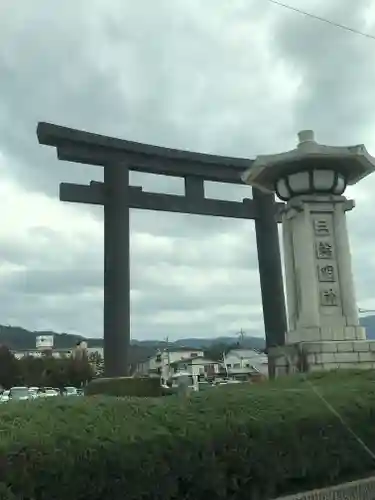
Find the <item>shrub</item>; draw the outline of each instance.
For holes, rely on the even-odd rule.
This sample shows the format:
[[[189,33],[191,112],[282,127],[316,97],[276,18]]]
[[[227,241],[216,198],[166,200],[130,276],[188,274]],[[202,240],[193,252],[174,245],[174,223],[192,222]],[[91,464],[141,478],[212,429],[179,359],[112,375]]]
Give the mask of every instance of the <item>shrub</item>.
[[[281,383],[245,384],[233,391],[212,389],[188,399],[170,398],[67,398],[3,405],[0,409],[2,432],[0,443],[0,480],[12,485],[12,491],[22,499],[56,500],[90,499],[133,500],[207,500],[241,499],[261,500],[341,482],[371,474],[374,469],[374,459],[348,427],[369,447],[375,447],[375,389],[372,376],[344,375],[341,379],[332,375],[325,386],[319,378],[318,391],[340,415],[345,425],[305,382],[295,378],[297,390],[290,390],[291,385],[284,387]]]
[[[167,396],[174,395],[178,394],[178,388],[176,387],[162,387],[161,392],[162,396]]]
[[[115,378],[100,378],[92,380],[85,389],[85,395],[104,395],[122,397],[126,396],[147,397],[157,397],[162,395],[162,391],[159,378],[142,378],[120,377]]]
[[[8,486],[4,483],[0,483],[0,500],[18,500],[19,497],[17,498]]]

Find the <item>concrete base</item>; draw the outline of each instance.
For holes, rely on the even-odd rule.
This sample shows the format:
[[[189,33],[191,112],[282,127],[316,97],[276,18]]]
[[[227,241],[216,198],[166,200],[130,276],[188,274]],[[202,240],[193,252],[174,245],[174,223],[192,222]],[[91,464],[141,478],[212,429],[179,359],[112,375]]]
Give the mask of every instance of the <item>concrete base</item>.
[[[338,341],[301,342],[278,347],[269,348],[268,358],[272,374],[276,377],[299,372],[306,373],[339,369],[375,369],[375,341],[363,340],[355,340],[353,341],[346,340]]]
[[[337,341],[366,340],[366,331],[364,327],[358,326],[326,326],[324,327],[319,327],[301,328],[297,331],[291,331],[287,333],[286,338],[287,345],[301,342],[303,338],[303,342]]]

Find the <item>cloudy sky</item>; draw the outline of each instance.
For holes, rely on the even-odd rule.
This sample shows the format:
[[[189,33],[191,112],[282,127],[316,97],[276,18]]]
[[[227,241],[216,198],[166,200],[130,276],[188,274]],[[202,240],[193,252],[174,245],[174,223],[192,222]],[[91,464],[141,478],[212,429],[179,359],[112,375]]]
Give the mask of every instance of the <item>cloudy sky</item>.
[[[20,325],[29,329],[76,332],[89,336],[102,336],[103,208],[59,203],[58,182],[85,182],[102,179],[102,169],[57,161],[54,149],[38,145],[35,130],[39,120],[141,142],[208,153],[248,157],[295,148],[297,131],[307,128],[314,128],[318,142],[336,145],[363,144],[375,155],[375,40],[352,34],[292,12],[265,0],[46,0],[1,0],[0,5],[0,324]],[[132,211],[131,224],[132,337],[137,339],[235,334],[241,327],[249,334],[264,335],[253,222],[159,213]],[[357,207],[349,216],[355,277],[360,307],[375,308],[375,235],[370,229],[375,223],[374,199],[375,175],[348,192],[357,199]],[[375,0],[289,0],[289,4],[375,35]],[[182,181],[137,174],[132,181],[148,190],[182,194]],[[207,185],[207,196],[237,200],[250,196],[250,188]]]

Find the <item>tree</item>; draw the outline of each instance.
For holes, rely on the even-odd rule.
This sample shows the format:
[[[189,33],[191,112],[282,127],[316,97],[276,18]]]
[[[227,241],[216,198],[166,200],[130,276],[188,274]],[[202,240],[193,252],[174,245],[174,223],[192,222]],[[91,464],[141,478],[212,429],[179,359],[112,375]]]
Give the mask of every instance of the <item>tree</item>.
[[[80,386],[93,377],[93,369],[86,358],[67,358],[69,357],[58,358],[46,356],[38,357],[33,357],[29,356],[16,361],[19,365],[20,378],[23,385],[43,387],[51,387],[62,388],[66,386]]]
[[[66,361],[66,378],[67,382],[66,385],[71,385],[77,387],[84,385],[91,380],[94,376],[94,370],[87,356],[82,356],[84,357],[68,358]]]
[[[236,343],[232,344],[222,343],[215,343],[205,350],[205,357],[214,361],[222,361],[223,359],[223,354],[227,354],[231,349],[238,347]]]
[[[32,386],[41,386],[43,383],[43,375],[45,368],[45,362],[44,358],[35,357],[29,356],[25,356],[18,361],[22,382],[23,385]]]
[[[2,344],[0,347],[0,383],[3,388],[8,389],[11,387],[20,383],[21,377],[20,369],[18,361],[8,348]]]
[[[89,354],[88,359],[89,362],[94,372],[95,376],[102,376],[104,371],[104,360],[102,356],[97,352],[93,352]]]
[[[43,374],[42,379],[42,386],[49,387],[63,388],[67,383],[68,376],[67,363],[68,360],[58,358],[50,357],[43,358],[44,366]]]

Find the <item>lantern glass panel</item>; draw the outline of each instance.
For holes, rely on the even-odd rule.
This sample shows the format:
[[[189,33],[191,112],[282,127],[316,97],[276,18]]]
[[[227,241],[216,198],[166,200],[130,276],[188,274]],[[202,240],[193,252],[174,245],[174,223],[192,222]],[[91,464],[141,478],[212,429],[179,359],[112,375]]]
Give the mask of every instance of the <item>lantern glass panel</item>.
[[[288,181],[289,179],[289,185],[292,192],[296,194],[301,193],[306,193],[310,191],[310,179],[308,170],[303,172],[301,172],[290,175]]]
[[[277,181],[276,188],[276,194],[283,200],[288,200],[291,196],[285,180],[285,179],[282,178]]]
[[[315,170],[313,173],[313,188],[315,192],[324,191],[328,191],[333,192],[334,183],[335,179],[335,173],[330,170]]]
[[[334,194],[341,195],[345,191],[346,185],[345,178],[341,175],[338,176],[338,177],[336,186],[334,190]]]

